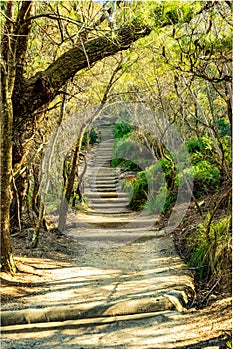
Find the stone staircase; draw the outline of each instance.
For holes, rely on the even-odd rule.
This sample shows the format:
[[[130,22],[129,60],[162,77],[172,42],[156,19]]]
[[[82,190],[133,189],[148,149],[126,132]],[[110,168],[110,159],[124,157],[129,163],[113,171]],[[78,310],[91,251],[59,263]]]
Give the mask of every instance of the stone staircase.
[[[100,136],[100,143],[93,148],[88,164],[84,195],[86,198],[90,209],[97,214],[106,214],[129,213],[128,207],[129,199],[128,194],[122,189],[121,182],[119,178],[119,169],[113,168],[111,166],[112,155],[114,144],[114,124],[105,124],[101,125]]]

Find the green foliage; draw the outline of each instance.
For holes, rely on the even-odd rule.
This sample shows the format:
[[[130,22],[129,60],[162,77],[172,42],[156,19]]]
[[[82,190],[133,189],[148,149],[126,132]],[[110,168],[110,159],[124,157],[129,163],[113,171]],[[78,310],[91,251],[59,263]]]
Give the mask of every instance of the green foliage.
[[[125,169],[133,171],[139,171],[142,169],[133,161],[135,158],[135,162],[138,158],[138,155],[140,155],[140,152],[139,145],[131,139],[127,138],[128,133],[127,135],[126,135],[120,139],[118,139],[114,146],[112,164],[113,167],[119,166],[123,169]]]
[[[229,166],[230,167],[231,167],[232,161],[232,141],[231,137],[227,136],[225,136],[221,139],[223,151],[224,152],[224,156]]]
[[[137,177],[130,181],[125,181],[124,186],[126,190],[130,193],[131,199],[130,204],[129,202],[129,207],[134,210],[139,210],[143,208],[146,201],[147,200],[148,184],[145,172],[142,171],[138,173]]]
[[[166,214],[170,209],[172,204],[174,203],[175,197],[173,193],[169,191],[165,178],[166,174],[170,173],[171,169],[170,162],[163,158],[161,160],[147,168],[143,171],[139,172],[137,176],[133,180],[125,181],[124,186],[129,192],[131,196],[130,208],[136,210],[144,208],[150,213],[158,214],[159,213]],[[164,172],[162,165],[164,166]]]
[[[167,190],[166,186],[161,186],[158,192],[157,193],[153,192],[148,194],[146,203],[145,204],[145,209],[150,213],[156,214],[165,213],[166,209],[169,204],[169,201],[167,195]]]
[[[186,144],[187,148],[190,153],[192,163],[195,164],[204,159],[208,159],[210,162],[214,162],[213,155],[214,151],[214,147],[213,140],[207,135],[205,135],[199,138],[195,137],[191,137],[187,142]]]
[[[218,119],[217,119],[216,123],[220,137],[229,136],[231,136],[231,130],[228,120],[225,118],[220,118]]]
[[[96,143],[98,139],[98,136],[95,130],[91,128],[90,133],[89,132],[85,132],[83,138],[82,143],[82,147],[85,147],[88,143],[92,145]]]
[[[199,2],[191,3],[180,1],[163,1],[161,5],[156,7],[154,10],[154,13],[156,24],[161,26],[162,27],[169,25],[180,23],[190,22],[195,12],[200,6]]]
[[[221,176],[219,166],[214,157],[214,147],[212,139],[209,136],[205,135],[200,138],[195,137],[191,137],[187,143],[187,148],[190,153],[190,157],[193,165],[191,167],[184,170],[184,175],[189,179],[194,178],[194,194],[197,198],[204,194],[210,193],[217,188],[220,184]],[[183,182],[184,180],[181,175],[179,181]],[[228,147],[226,145],[226,150]]]
[[[231,214],[217,221],[211,223],[209,233],[207,230],[210,216],[207,215],[205,224],[200,224],[197,233],[191,237],[190,242],[192,249],[192,253],[189,262],[190,266],[197,268],[198,273],[198,277],[201,279],[208,278],[212,275],[217,273],[219,274],[225,271],[226,272],[231,266],[231,247],[232,243],[231,228]]]
[[[220,179],[220,172],[217,166],[213,164],[206,160],[203,160],[198,162],[194,165],[188,169],[185,169],[184,172],[185,176],[189,179],[190,178],[194,178],[194,187],[195,195],[199,197],[200,196],[204,193],[208,193],[212,191],[218,187]]]
[[[119,138],[128,137],[130,133],[134,130],[134,127],[129,124],[121,122],[117,122],[115,123],[114,134],[114,138],[118,139]]]
[[[112,159],[111,165],[114,167],[120,166],[122,170],[134,171],[136,172],[141,170],[141,168],[135,163],[129,160],[125,160],[124,158],[116,158]]]

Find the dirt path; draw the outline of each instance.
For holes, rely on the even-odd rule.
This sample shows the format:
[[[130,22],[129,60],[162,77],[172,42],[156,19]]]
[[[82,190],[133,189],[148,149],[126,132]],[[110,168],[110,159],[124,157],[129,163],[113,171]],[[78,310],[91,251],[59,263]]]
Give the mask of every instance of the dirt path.
[[[94,183],[90,181],[87,190],[92,211],[69,215],[64,238],[48,235],[40,240],[45,246],[41,257],[23,257],[23,262],[34,267],[35,275],[24,275],[11,277],[3,274],[3,289],[5,297],[2,306],[2,348],[30,349],[35,348],[91,348],[205,348],[207,343],[214,348],[219,348],[220,341],[215,339],[226,330],[230,329],[229,298],[204,310],[186,309],[188,298],[192,299],[194,295],[193,279],[188,268],[181,260],[175,250],[172,238],[163,231],[156,228],[156,218],[129,212],[125,204],[125,198],[115,173],[108,174],[106,163],[110,155],[104,152],[102,147],[100,154],[104,155],[104,167],[99,157],[93,157],[101,162],[94,166],[94,172],[98,174]],[[49,241],[54,252],[51,258],[48,246]],[[108,127],[104,135],[109,137],[110,133]],[[62,243],[65,247],[66,254],[62,254]],[[67,254],[68,244],[72,254]],[[109,147],[104,146],[106,151],[109,151]],[[44,259],[46,253],[48,258]]]
[[[112,303],[119,305],[126,301],[132,301],[155,300],[155,296],[167,294],[172,291],[189,287],[192,281],[186,274],[185,266],[176,255],[172,247],[171,239],[162,236],[140,243],[136,243],[116,248],[106,249],[80,246],[76,257],[67,262],[59,263],[51,259],[25,258],[24,262],[38,268],[36,272],[41,272],[41,276],[32,276],[26,293],[22,296],[16,295],[12,303],[2,304],[4,310],[19,308],[24,310],[28,307],[42,311],[49,306],[51,310],[56,310],[60,307],[74,308],[83,306],[92,312],[100,305],[105,305],[107,311]],[[5,332],[3,328],[1,348],[15,348],[19,349],[46,348],[78,349],[83,348],[166,348],[172,349],[189,347],[200,348],[210,347],[218,349],[221,344],[217,337],[224,334],[224,330],[230,330],[231,326],[230,303],[230,298],[212,305],[204,310],[171,310],[155,312],[140,319],[123,319],[113,322],[109,316],[100,318],[97,321],[90,317],[96,317],[96,313],[89,314],[87,325],[73,325],[71,321],[63,326],[49,328],[49,322],[47,329],[34,328],[26,330],[21,329]],[[27,280],[27,276],[18,281],[19,294],[21,288],[25,288],[24,284]],[[148,303],[146,312],[153,311],[156,303]],[[161,252],[160,241],[167,245],[167,258],[165,251]],[[129,306],[126,302],[122,311],[127,314]],[[140,315],[137,312],[130,316]],[[10,284],[14,286],[13,280]],[[157,249],[161,253],[156,253]]]

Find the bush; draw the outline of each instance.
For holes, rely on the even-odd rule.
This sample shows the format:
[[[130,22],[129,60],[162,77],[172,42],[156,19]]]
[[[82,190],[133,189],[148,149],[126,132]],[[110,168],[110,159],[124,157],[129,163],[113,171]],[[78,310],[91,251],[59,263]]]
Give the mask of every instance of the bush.
[[[194,165],[189,168],[184,170],[184,175],[188,180],[192,178],[194,178],[194,187],[193,191],[195,196],[198,198],[204,194],[207,194],[211,192],[217,188],[220,182],[220,172],[217,166],[218,165],[211,164],[209,161],[205,160],[201,160]],[[180,178],[181,184],[183,180],[184,181],[183,177],[181,174]]]
[[[175,196],[171,193],[167,187],[167,184],[165,178],[166,176],[166,168],[164,173],[161,165],[165,160],[167,167],[170,163],[164,159],[160,159],[162,160],[158,162],[145,169],[144,171],[139,172],[137,176],[131,181],[126,180],[124,186],[129,192],[131,196],[130,208],[136,210],[144,208],[150,213],[159,213],[166,214],[170,209],[175,200]],[[167,171],[171,171],[168,166]]]
[[[82,142],[82,148],[86,148],[85,147],[87,144],[88,143],[92,145],[96,143],[98,139],[98,136],[95,130],[91,128],[90,133],[86,132],[84,134]]]
[[[139,144],[130,139],[125,136],[122,138],[117,140],[117,141],[114,147],[113,154],[112,167],[121,166],[122,169],[126,170],[137,171],[141,171],[141,169],[136,163],[138,158],[139,160],[140,156],[140,151]]]
[[[121,122],[117,122],[115,123],[114,134],[114,138],[118,139],[129,135],[135,128],[129,124]]]
[[[207,215],[205,224],[199,224],[199,228],[197,233],[191,237],[191,243],[192,251],[189,262],[190,266],[197,268],[198,274],[199,279],[208,279],[214,274],[220,274],[229,272],[229,269],[231,269],[231,248],[232,244],[231,227],[231,215],[229,215],[211,223],[209,233],[206,227],[208,227],[209,215]]]
[[[149,213],[153,214],[157,214],[164,213],[167,197],[167,191],[166,186],[161,186],[161,187],[157,193],[149,193],[145,204],[145,208]]]
[[[229,122],[227,119],[227,118],[222,117],[222,118],[217,119],[216,123],[217,125],[218,130],[220,137],[229,136],[231,136],[231,130]]]
[[[129,192],[131,199],[130,204],[129,202],[129,207],[134,210],[138,210],[143,209],[145,203],[147,199],[148,185],[148,183],[144,172],[142,171],[138,173],[138,175],[134,179],[129,181],[125,180],[123,187]]]
[[[213,141],[208,135],[205,135],[200,138],[195,137],[191,137],[187,142],[186,145],[189,152],[191,156],[191,160],[194,165],[200,161],[204,160],[208,160],[209,162],[214,163],[213,155],[215,150],[214,146]]]

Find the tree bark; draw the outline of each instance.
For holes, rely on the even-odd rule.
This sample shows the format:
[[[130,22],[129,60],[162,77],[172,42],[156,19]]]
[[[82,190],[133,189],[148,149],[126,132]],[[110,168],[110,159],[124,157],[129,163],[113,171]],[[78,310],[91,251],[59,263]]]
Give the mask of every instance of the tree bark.
[[[81,131],[80,136],[76,144],[76,145],[72,161],[72,165],[71,170],[69,175],[65,193],[64,197],[62,200],[60,208],[58,229],[61,233],[63,231],[65,226],[67,217],[68,209],[68,205],[72,194],[74,183],[77,164],[82,143],[83,137],[85,130],[85,126]]]
[[[51,166],[51,163],[54,152],[54,148],[57,140],[64,115],[66,100],[66,95],[67,94],[63,94],[59,117],[57,122],[57,126],[53,136],[52,142],[49,154],[47,163],[45,167],[46,168],[45,175],[46,176],[45,181],[45,189],[43,194],[41,197],[39,208],[38,212],[39,212],[37,223],[35,228],[30,246],[32,247],[30,248],[36,248],[38,244],[41,227],[44,219],[45,211],[45,203],[48,190],[50,185],[50,181],[49,170]],[[67,89],[67,85],[66,83],[65,89],[65,93],[66,93]]]
[[[2,77],[2,106],[1,127],[1,131],[2,135],[4,135],[1,139],[1,260],[2,268],[6,271],[8,271],[12,273],[16,272],[17,269],[13,259],[11,243],[10,236],[10,208],[11,198],[12,164],[12,134],[13,112],[11,102],[11,97],[8,90],[7,85],[8,78],[3,72]]]
[[[2,103],[1,128],[2,137],[1,138],[1,263],[3,269],[12,273],[16,272],[17,270],[13,257],[10,236],[10,205],[11,201],[12,163],[12,134],[13,116],[12,95],[15,77],[15,58],[14,51],[8,50],[7,56],[6,54],[5,47],[3,51],[5,59],[2,65],[1,84],[1,99]],[[11,29],[9,25],[5,29],[9,35],[9,49],[11,49]],[[11,19],[13,11],[13,6],[8,6],[8,15]]]
[[[13,98],[14,116],[14,143],[17,144],[20,140],[21,144],[32,137],[35,131],[35,127],[40,121],[41,116],[37,114],[32,117],[33,113],[45,104],[52,101],[56,95],[60,93],[59,91],[64,84],[79,71],[92,65],[105,57],[111,56],[120,51],[128,49],[132,43],[149,34],[151,30],[147,27],[142,27],[139,25],[123,28],[117,31],[114,39],[111,33],[107,35],[90,40],[88,40],[81,45],[77,45],[64,53],[44,71],[40,71],[28,80],[24,80],[20,90],[15,86]],[[24,152],[21,151],[14,160],[15,164],[20,163]]]

